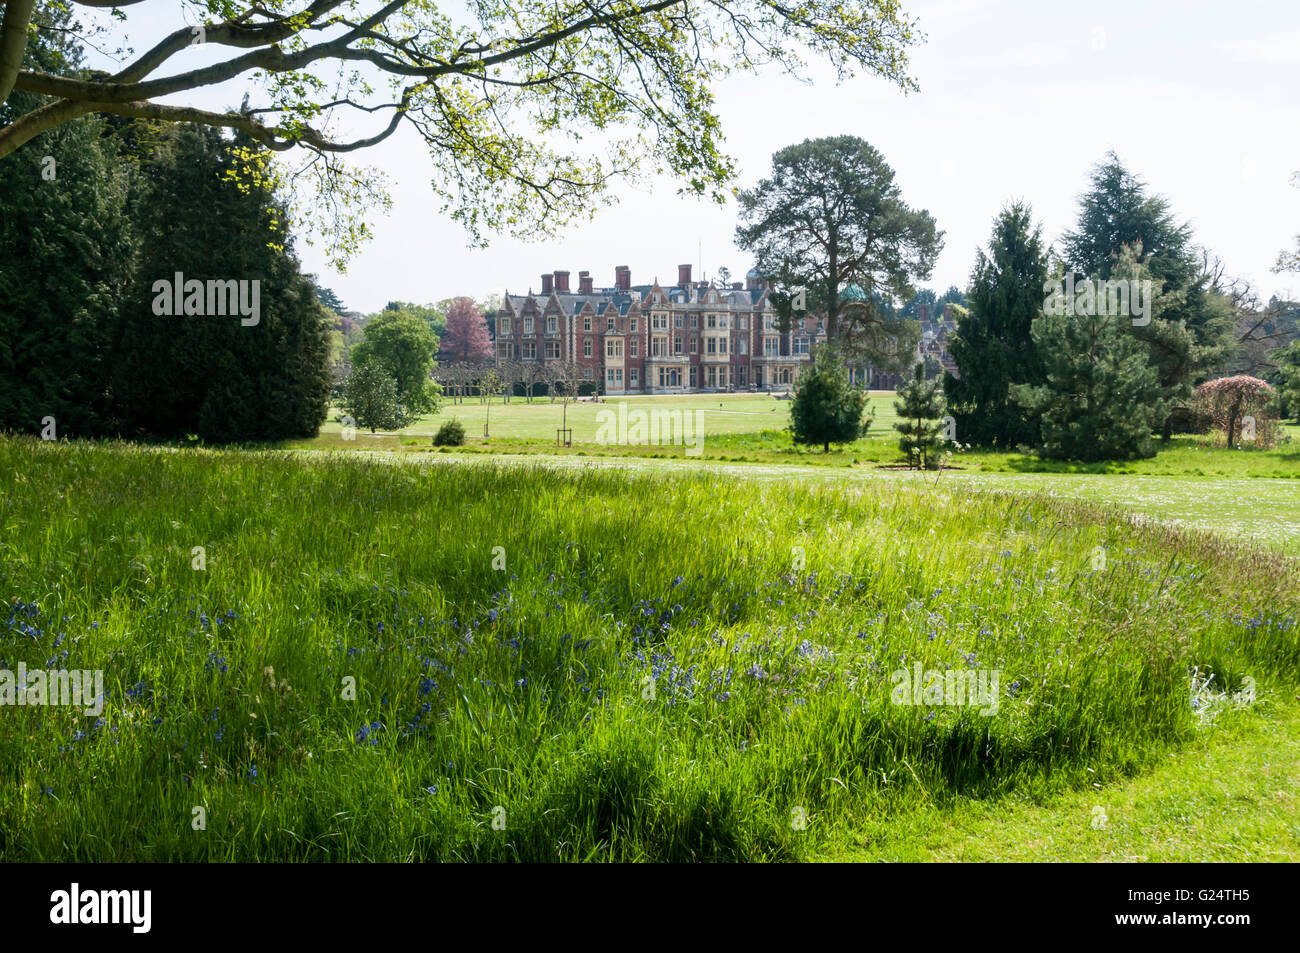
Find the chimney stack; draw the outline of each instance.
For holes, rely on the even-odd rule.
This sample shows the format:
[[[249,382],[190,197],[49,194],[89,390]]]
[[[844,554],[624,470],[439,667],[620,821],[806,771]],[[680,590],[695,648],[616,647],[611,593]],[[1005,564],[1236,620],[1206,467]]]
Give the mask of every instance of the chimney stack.
[[[592,278],[589,271],[579,271],[579,293],[585,295],[589,295],[593,294],[593,289]]]
[[[630,290],[630,268],[625,265],[616,266],[616,289],[620,291],[625,292]]]
[[[691,278],[692,264],[679,264],[679,271],[678,285],[684,288],[688,288],[691,283]]]
[[[542,294],[549,295],[553,292],[553,276],[550,274],[544,274],[541,276],[542,284]]]
[[[569,293],[569,276],[570,272],[566,270],[562,271],[558,270],[554,272],[555,290],[558,293]]]

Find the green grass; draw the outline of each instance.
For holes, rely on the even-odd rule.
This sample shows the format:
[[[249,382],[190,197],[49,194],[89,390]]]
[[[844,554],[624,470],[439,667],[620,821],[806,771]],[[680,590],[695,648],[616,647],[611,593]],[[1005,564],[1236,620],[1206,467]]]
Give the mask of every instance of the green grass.
[[[981,491],[1038,494],[1117,505],[1142,516],[1192,529],[1217,532],[1240,541],[1300,557],[1300,485],[1293,480],[1258,478],[1219,479],[1202,476],[1070,473],[1066,472],[1017,473],[955,469],[938,474],[879,468],[868,465],[810,466],[797,458],[766,464],[672,457],[649,458],[636,454],[523,454],[478,450],[466,452],[378,454],[377,458],[395,462],[429,461],[438,463],[540,466],[563,470],[602,469],[644,474],[682,474],[705,471],[718,480],[752,482],[793,481],[807,485],[849,486],[880,482],[952,491]]]
[[[1175,863],[1300,861],[1300,706],[1285,697],[1247,712],[1230,712],[1186,747],[1169,753],[1151,772],[1117,784],[1092,786],[1040,801],[1018,794],[1001,799],[962,799],[941,809],[932,806],[887,818],[872,818],[828,847],[823,859],[905,862],[1134,862]]]
[[[101,726],[65,709],[0,708],[0,857],[7,860],[788,859],[859,854],[872,831],[916,829],[932,811],[965,823],[972,805],[1058,805],[1078,792],[1119,785],[1202,745],[1209,732],[1189,705],[1189,671],[1211,671],[1232,690],[1254,678],[1258,709],[1222,715],[1221,724],[1249,726],[1282,711],[1300,679],[1299,593],[1287,558],[1207,534],[1130,521],[1123,512],[1082,501],[981,493],[896,475],[788,467],[827,479],[790,479],[775,468],[699,466],[686,473],[624,467],[433,466],[472,457],[140,449],[0,438],[0,471],[14,475],[0,508],[0,585],[11,605],[0,617],[0,662],[104,670],[111,693]],[[892,704],[890,672],[919,661],[928,669],[998,669],[1002,687],[998,712]],[[207,808],[207,830],[192,829],[194,807]],[[206,570],[191,569],[193,547],[205,547]],[[899,856],[921,843],[900,833]],[[1091,568],[1098,545],[1107,555],[1105,570]]]
[[[346,448],[365,447],[369,442],[386,449],[393,445],[397,436],[410,438],[413,443],[425,444],[443,421],[454,418],[462,421],[470,438],[481,442],[485,420],[489,425],[492,442],[507,441],[523,445],[555,448],[556,430],[564,423],[573,430],[573,441],[595,448],[601,410],[617,411],[620,404],[626,404],[630,412],[638,410],[703,410],[707,436],[753,434],[769,430],[779,431],[789,425],[789,403],[766,394],[701,394],[635,397],[607,397],[602,404],[588,401],[570,402],[567,406],[541,397],[530,403],[516,397],[505,403],[498,397],[490,406],[473,397],[460,404],[445,400],[437,414],[424,415],[402,430],[373,435],[359,429],[356,443]],[[889,428],[897,419],[893,409],[893,392],[872,390],[869,405],[874,429],[894,432]],[[317,446],[346,446],[339,441],[342,410],[334,407],[316,442]]]
[[[461,448],[435,448],[418,430],[432,430],[440,416],[429,417],[401,435],[371,436],[360,432],[354,441],[344,441],[335,420],[315,440],[293,443],[295,449],[382,450],[507,462],[510,457],[557,466],[588,466],[599,460],[635,471],[683,471],[709,464],[715,474],[753,479],[860,481],[879,478],[922,483],[935,477],[900,472],[891,391],[872,391],[873,425],[867,437],[827,453],[795,445],[787,429],[789,404],[765,396],[731,395],[609,399],[608,405],[572,404],[568,407],[575,445],[561,448],[553,442],[562,407],[543,400],[491,405],[493,438],[481,438],[485,405],[474,402],[445,407],[441,417],[474,415],[468,444]],[[1273,449],[1215,447],[1202,437],[1176,436],[1151,459],[1089,464],[1041,460],[1031,455],[974,450],[956,452],[938,482],[971,488],[1037,492],[1121,505],[1135,512],[1196,529],[1210,529],[1300,556],[1300,430],[1300,426],[1283,426],[1283,442]],[[705,410],[705,436],[697,456],[685,444],[625,445],[596,443],[598,411],[617,408],[620,401],[635,409]]]
[[[296,449],[425,450],[431,446],[431,436],[444,421],[455,418],[465,424],[468,444],[461,452],[663,458],[689,460],[697,456],[681,444],[599,444],[601,412],[616,412],[622,403],[633,411],[703,411],[704,429],[700,459],[764,463],[796,463],[809,466],[896,465],[900,462],[893,391],[870,391],[870,429],[864,438],[823,453],[820,448],[796,447],[789,432],[789,403],[764,395],[682,395],[646,397],[608,397],[604,403],[581,402],[564,405],[540,398],[530,403],[514,397],[509,403],[445,402],[438,414],[425,415],[402,430],[372,434],[360,429],[352,441],[342,440],[341,409],[334,407],[318,438],[290,443]],[[1031,455],[976,450],[956,452],[951,467],[966,472],[1112,474],[1199,476],[1230,478],[1300,479],[1300,425],[1283,425],[1280,446],[1266,451],[1252,447],[1230,451],[1209,445],[1206,437],[1180,436],[1161,446],[1157,457],[1146,460],[1084,464],[1041,460]],[[556,432],[563,422],[573,431],[573,447],[556,447]],[[483,438],[485,419],[489,424],[490,438]]]

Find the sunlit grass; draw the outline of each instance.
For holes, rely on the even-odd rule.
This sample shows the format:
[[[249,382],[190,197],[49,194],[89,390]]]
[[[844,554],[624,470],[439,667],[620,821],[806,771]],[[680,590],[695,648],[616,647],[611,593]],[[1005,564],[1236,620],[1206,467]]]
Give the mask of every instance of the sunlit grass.
[[[0,471],[8,475],[0,510],[0,664],[104,669],[110,694],[101,725],[65,709],[0,708],[0,758],[11,778],[0,790],[0,855],[7,859],[787,859],[813,855],[860,824],[970,797],[1041,796],[1131,776],[1195,740],[1199,729],[1187,695],[1190,667],[1213,671],[1234,690],[1253,677],[1262,700],[1293,690],[1300,672],[1296,582],[1285,559],[1210,536],[1133,523],[1120,512],[1071,501],[951,492],[917,480],[743,480],[705,469],[685,474],[435,465],[406,453],[400,466],[364,455],[149,450],[0,438]],[[926,669],[1000,671],[999,711],[891,704],[891,672],[921,662]],[[207,830],[193,830],[194,808],[206,808]],[[207,568],[191,568],[201,545]]]

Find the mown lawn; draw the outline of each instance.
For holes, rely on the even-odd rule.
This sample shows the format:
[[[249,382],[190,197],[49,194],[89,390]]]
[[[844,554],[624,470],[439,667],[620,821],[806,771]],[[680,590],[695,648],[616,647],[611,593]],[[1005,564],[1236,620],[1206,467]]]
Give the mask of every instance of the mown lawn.
[[[0,857],[7,859],[791,859],[852,853],[875,824],[898,830],[936,810],[958,819],[973,804],[1048,803],[1134,778],[1201,744],[1214,724],[1257,723],[1293,696],[1300,677],[1299,593],[1287,558],[1211,536],[1132,522],[1122,512],[1078,501],[955,492],[914,480],[733,480],[706,467],[685,474],[514,466],[436,466],[419,455],[297,454],[70,445],[0,437],[0,471],[9,475],[0,507],[0,663],[104,669],[109,695],[101,721],[61,708],[0,708]],[[996,713],[961,705],[901,705],[891,699],[894,672],[921,663],[925,671],[999,672]],[[1188,699],[1193,669],[1227,689]]]
[[[1248,711],[1228,711],[1186,747],[1171,752],[1148,773],[1112,785],[1093,785],[1044,799],[1019,794],[999,799],[961,798],[942,807],[922,808],[904,815],[865,818],[861,826],[836,837],[821,859],[840,861],[951,862],[1092,862],[1216,863],[1300,862],[1300,703],[1281,695]]]
[[[768,394],[721,394],[608,397],[600,404],[586,400],[564,404],[541,396],[530,403],[517,396],[506,403],[499,396],[490,405],[472,397],[459,404],[446,399],[437,414],[424,415],[399,431],[371,435],[363,429],[358,430],[356,446],[366,446],[369,441],[388,450],[399,435],[421,446],[447,420],[455,419],[464,424],[468,438],[477,443],[483,440],[484,423],[488,423],[492,442],[507,441],[522,445],[555,448],[556,430],[563,424],[572,429],[574,443],[596,446],[601,411],[617,411],[622,404],[630,411],[702,411],[708,438],[783,430],[789,423],[789,401],[778,400]],[[871,391],[869,406],[874,431],[893,433],[891,426],[897,419],[893,406],[894,394],[889,391]],[[342,409],[333,408],[316,444],[333,447],[341,431]]]
[[[571,402],[566,406],[540,397],[529,403],[517,397],[504,404],[499,397],[489,405],[472,398],[462,403],[445,402],[437,414],[425,415],[400,431],[369,433],[362,427],[351,440],[343,440],[340,408],[332,408],[318,438],[289,443],[294,449],[421,450],[431,448],[433,435],[445,421],[455,419],[464,424],[468,444],[457,452],[634,457],[691,460],[695,459],[813,466],[892,465],[900,464],[893,391],[870,391],[868,416],[872,417],[867,435],[857,441],[832,447],[831,452],[795,445],[789,432],[789,401],[778,401],[767,395],[732,394],[605,398],[605,403]],[[956,449],[948,463],[952,470],[973,472],[1126,474],[1288,479],[1300,478],[1300,425],[1286,424],[1281,427],[1282,441],[1270,450],[1247,445],[1230,451],[1200,436],[1177,436],[1167,443],[1158,443],[1159,453],[1152,459],[1090,463],[1047,461],[1025,453]],[[699,448],[678,442],[620,443],[601,442],[601,413],[617,415],[621,404],[632,414],[641,411],[702,413],[704,432]],[[556,431],[563,424],[572,430],[573,447],[557,447]],[[489,424],[490,438],[483,437],[485,422]]]

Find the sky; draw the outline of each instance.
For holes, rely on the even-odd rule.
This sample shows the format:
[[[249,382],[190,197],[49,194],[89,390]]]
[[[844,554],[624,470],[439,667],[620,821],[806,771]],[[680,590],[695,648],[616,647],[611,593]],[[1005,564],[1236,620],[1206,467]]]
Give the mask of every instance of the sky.
[[[1272,274],[1272,264],[1300,231],[1300,190],[1291,181],[1300,166],[1300,124],[1295,105],[1300,82],[1300,2],[1108,1],[1073,4],[1020,0],[902,0],[903,11],[918,20],[926,41],[910,50],[910,71],[921,91],[906,93],[883,79],[861,75],[837,86],[830,68],[811,64],[802,81],[776,70],[727,78],[717,89],[727,153],[737,161],[739,187],[748,188],[768,173],[773,152],[807,138],[855,134],[873,144],[893,167],[905,203],[934,215],[945,242],[926,287],[966,287],[978,248],[987,245],[994,217],[1009,200],[1028,201],[1049,243],[1073,227],[1090,168],[1111,149],[1194,229],[1194,239],[1222,258],[1229,274],[1249,280],[1261,294],[1300,298],[1300,274]],[[430,302],[447,297],[538,290],[542,273],[560,270],[592,272],[596,286],[613,285],[615,265],[629,265],[634,283],[676,280],[677,265],[691,262],[697,278],[726,266],[739,279],[754,263],[733,242],[738,209],[678,195],[675,181],[654,176],[637,187],[616,187],[620,202],[553,239],[528,242],[496,236],[488,249],[468,249],[463,228],[438,213],[441,202],[430,186],[431,161],[426,145],[412,133],[401,133],[363,155],[390,176],[393,208],[372,218],[373,239],[350,261],[345,275],[331,270],[322,247],[297,242],[304,268],[337,293],[349,309],[371,313],[391,300]],[[179,3],[155,1],[128,8],[127,33],[138,50],[180,24]],[[238,102],[244,89],[236,83],[194,97],[195,105],[224,109]]]

